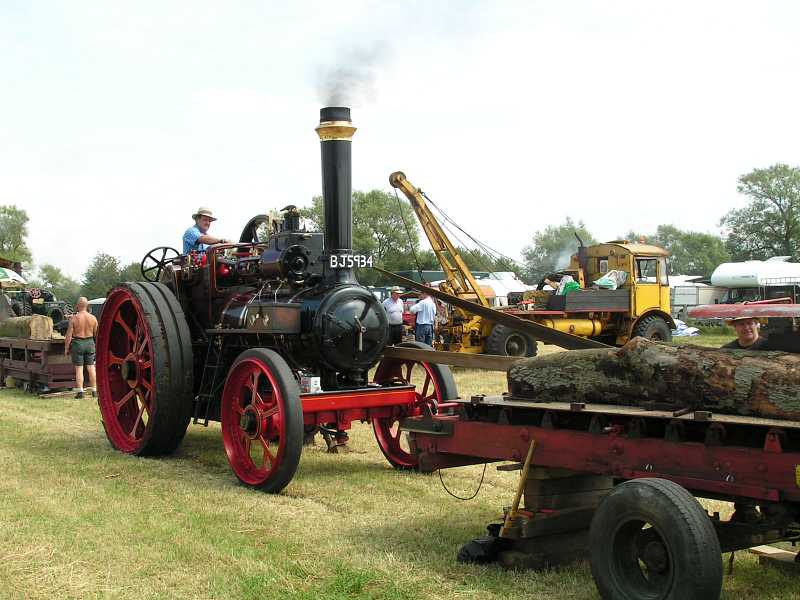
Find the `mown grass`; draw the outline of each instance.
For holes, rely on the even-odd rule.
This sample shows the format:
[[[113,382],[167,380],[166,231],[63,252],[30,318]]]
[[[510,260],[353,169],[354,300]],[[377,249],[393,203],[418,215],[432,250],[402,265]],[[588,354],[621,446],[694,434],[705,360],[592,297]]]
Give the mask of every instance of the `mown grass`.
[[[4,389],[0,393],[0,598],[331,598],[393,599],[430,598],[598,598],[587,564],[543,572],[507,572],[495,566],[469,566],[455,562],[458,546],[476,536],[511,502],[517,474],[500,472],[490,465],[478,497],[468,503],[445,494],[438,477],[392,471],[383,458],[368,427],[357,425],[351,434],[352,453],[330,456],[319,446],[305,449],[297,476],[282,495],[266,495],[238,485],[227,464],[218,427],[192,426],[175,456],[159,459],[134,458],[112,451],[105,438],[96,406],[90,400],[43,399]],[[734,575],[725,581],[725,598],[792,598],[793,579],[772,569],[761,569],[751,555],[739,554]],[[456,371],[461,395],[505,390],[503,373]],[[442,477],[449,488],[460,495],[471,495],[481,478],[482,466],[445,471]]]

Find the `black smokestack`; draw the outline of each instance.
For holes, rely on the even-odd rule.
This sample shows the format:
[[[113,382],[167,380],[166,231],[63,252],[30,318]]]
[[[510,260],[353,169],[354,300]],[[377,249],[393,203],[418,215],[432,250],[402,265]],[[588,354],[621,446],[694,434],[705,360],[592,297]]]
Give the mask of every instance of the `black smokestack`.
[[[325,107],[320,110],[320,124],[316,130],[321,140],[321,157],[324,218],[324,242],[326,255],[352,253],[352,187],[351,164],[351,141],[356,128],[352,125],[349,107]],[[347,275],[338,278],[344,280],[352,278],[352,269]]]

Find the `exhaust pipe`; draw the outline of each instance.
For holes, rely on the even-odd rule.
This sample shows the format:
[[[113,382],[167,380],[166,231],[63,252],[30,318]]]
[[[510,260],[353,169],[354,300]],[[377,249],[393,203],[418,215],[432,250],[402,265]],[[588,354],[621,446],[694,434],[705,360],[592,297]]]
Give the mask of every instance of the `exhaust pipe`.
[[[320,124],[316,129],[321,145],[321,160],[324,224],[324,252],[326,260],[326,278],[341,283],[354,283],[355,279],[352,268],[331,268],[329,259],[330,255],[339,255],[352,254],[352,173],[351,158],[352,138],[356,130],[352,123],[349,107],[325,107],[320,110]]]

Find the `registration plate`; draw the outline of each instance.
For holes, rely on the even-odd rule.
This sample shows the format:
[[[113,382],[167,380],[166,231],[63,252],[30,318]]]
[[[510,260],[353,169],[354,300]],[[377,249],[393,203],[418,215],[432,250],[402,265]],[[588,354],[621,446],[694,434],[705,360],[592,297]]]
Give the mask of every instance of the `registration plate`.
[[[369,268],[373,267],[373,257],[369,255],[355,254],[331,254],[329,257],[329,267],[333,269],[360,268]]]

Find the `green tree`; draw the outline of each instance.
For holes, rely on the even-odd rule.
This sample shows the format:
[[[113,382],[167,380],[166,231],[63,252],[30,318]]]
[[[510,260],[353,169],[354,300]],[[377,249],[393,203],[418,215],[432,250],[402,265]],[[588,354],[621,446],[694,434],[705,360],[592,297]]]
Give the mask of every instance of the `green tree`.
[[[128,281],[144,281],[141,271],[141,263],[135,261],[120,269],[119,277],[119,281],[125,282]],[[155,270],[150,273],[155,274]]]
[[[74,304],[81,292],[81,285],[75,280],[67,275],[59,268],[50,264],[44,264],[38,267],[41,279],[41,286],[49,290],[55,295],[57,299]]]
[[[630,231],[624,238],[633,241],[643,240],[647,243],[662,247],[670,253],[669,261],[671,274],[709,276],[718,265],[731,259],[725,241],[721,236],[710,233],[682,230],[673,225],[663,224],[658,226],[655,235],[644,235]]]
[[[568,266],[571,255],[577,252],[579,244],[575,234],[579,236],[585,245],[595,244],[596,240],[586,227],[583,221],[574,222],[568,216],[563,224],[555,226],[549,226],[535,233],[531,244],[523,248],[523,258],[525,262],[526,274],[530,281],[538,281],[547,274]]]
[[[107,296],[106,295],[109,290],[120,282],[120,262],[117,258],[101,252],[98,252],[93,258],[83,277],[82,288],[82,294],[90,299]]]
[[[776,164],[764,169],[757,169],[740,177],[737,190],[748,197],[748,203],[744,208],[731,210],[720,220],[720,225],[729,230],[726,245],[732,259],[736,261],[768,258],[777,255],[790,256],[795,260],[800,259],[800,169],[783,164]]]
[[[27,245],[26,239],[28,234],[27,225],[29,221],[26,211],[13,205],[2,205],[0,209],[0,256],[8,260],[28,263],[31,259],[31,252]]]

